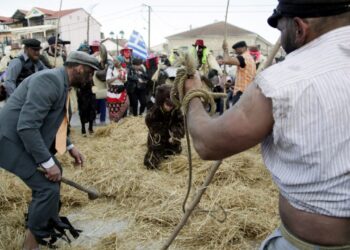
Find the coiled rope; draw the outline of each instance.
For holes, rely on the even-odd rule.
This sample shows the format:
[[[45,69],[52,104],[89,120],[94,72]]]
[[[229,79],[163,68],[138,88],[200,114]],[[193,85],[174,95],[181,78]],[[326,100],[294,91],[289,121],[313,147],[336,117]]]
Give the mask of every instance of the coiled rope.
[[[214,98],[217,98],[225,96],[225,94],[219,93],[214,93],[207,90],[205,86],[201,89],[194,89],[189,91],[184,96],[184,87],[186,80],[195,75],[196,71],[196,61],[188,54],[183,54],[181,57],[182,66],[177,71],[176,77],[174,81],[174,85],[170,93],[172,102],[174,103],[177,108],[182,108],[184,115],[184,125],[187,144],[189,167],[188,189],[183,203],[182,208],[184,215],[182,219],[175,229],[173,233],[161,249],[163,250],[168,248],[186,223],[190,215],[199,202],[206,189],[209,185],[222,161],[216,161],[211,168],[208,176],[205,181],[196,194],[192,202],[186,210],[186,204],[191,190],[192,182],[192,157],[189,133],[187,127],[187,113],[190,102],[193,98],[200,98],[205,107],[208,107],[209,114],[215,114],[216,106]],[[201,212],[208,212],[209,214],[220,222],[224,222],[227,216],[223,208],[220,205],[220,209],[224,212],[224,219],[220,220],[215,217],[212,213],[213,211],[203,210],[202,208]]]

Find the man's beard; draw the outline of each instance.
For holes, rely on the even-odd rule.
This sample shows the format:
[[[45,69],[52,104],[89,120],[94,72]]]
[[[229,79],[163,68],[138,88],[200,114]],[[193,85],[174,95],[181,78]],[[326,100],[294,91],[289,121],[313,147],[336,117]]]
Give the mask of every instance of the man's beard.
[[[90,77],[85,72],[83,73],[82,74],[75,70],[74,75],[73,73],[73,78],[71,82],[71,87],[77,88],[81,88],[85,86],[88,82],[90,79]]]
[[[299,48],[299,46],[294,42],[290,40],[288,42],[287,40],[283,46],[282,46],[285,51],[287,54],[291,53]]]
[[[282,40],[282,44],[281,42],[283,48],[287,54],[291,53],[296,50],[300,48],[303,45],[298,44],[295,42],[296,38],[295,32],[297,31],[294,28],[289,30],[291,31],[287,33],[289,34]]]
[[[54,47],[50,47],[49,50],[52,55],[55,55],[56,48]],[[59,56],[59,50],[57,50],[56,55],[57,56]]]

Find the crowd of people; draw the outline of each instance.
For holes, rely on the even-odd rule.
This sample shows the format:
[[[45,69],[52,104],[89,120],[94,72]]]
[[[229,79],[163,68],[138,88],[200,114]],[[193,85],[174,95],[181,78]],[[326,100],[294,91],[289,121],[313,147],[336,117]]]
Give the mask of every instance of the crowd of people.
[[[350,120],[349,102],[350,62],[350,0],[279,0],[279,4],[268,20],[268,25],[281,31],[281,44],[288,55],[285,60],[257,74],[257,69],[265,60],[256,46],[248,46],[244,40],[231,44],[236,56],[230,56],[228,43],[223,41],[223,55],[214,56],[201,38],[195,41],[190,51],[197,63],[196,75],[186,80],[185,93],[202,87],[203,82],[208,82],[214,92],[227,92],[227,100],[216,99],[218,116],[210,117],[200,98],[195,97],[190,101],[187,117],[188,127],[195,149],[203,159],[218,160],[241,152],[261,143],[264,161],[280,191],[279,206],[281,226],[262,243],[260,250],[329,249],[350,249],[350,167],[348,159],[350,148],[350,133],[347,127]],[[82,126],[81,133],[86,136],[85,124],[88,123],[88,133],[94,133],[93,127],[98,113],[101,124],[105,124],[107,109],[111,122],[117,122],[127,115],[144,116],[148,128],[147,149],[143,164],[150,169],[157,169],[161,161],[169,155],[182,153],[181,140],[184,135],[184,115],[175,106],[170,97],[170,90],[176,74],[180,51],[175,49],[169,57],[165,55],[151,56],[145,61],[133,56],[132,49],[126,47],[113,57],[106,52],[99,42],[81,45],[78,50],[67,54],[64,48],[65,42],[56,37],[49,37],[47,48],[42,49],[40,41],[31,38],[23,41],[23,52],[17,54],[20,49],[18,44],[11,45],[11,53],[1,60],[2,80],[0,97],[7,102],[0,112],[0,166],[21,178],[33,190],[26,223],[27,229],[23,249],[37,249],[39,244],[52,244],[44,239],[62,237],[66,228],[78,237],[79,233],[66,218],[59,217],[61,167],[54,154],[68,151],[78,165],[83,165],[84,158],[69,139],[69,120],[73,112],[78,112]],[[44,169],[45,175],[37,171],[37,165]],[[231,109],[223,113],[224,106]]]
[[[86,135],[85,123],[88,123],[88,133],[94,133],[93,124],[106,125],[107,110],[111,122],[117,122],[128,115],[144,115],[146,110],[150,110],[155,101],[156,87],[166,83],[171,84],[176,75],[177,63],[180,51],[175,48],[169,58],[166,54],[152,55],[145,60],[133,56],[132,49],[126,47],[120,50],[120,54],[113,56],[109,54],[101,62],[100,51],[101,44],[96,40],[89,45],[83,42],[77,50],[94,56],[100,61],[101,67],[94,75],[93,80],[81,89],[71,90],[70,101],[72,112],[78,111],[80,119],[82,135]],[[205,45],[203,39],[197,39],[193,45],[191,52],[198,62],[198,69],[202,76],[211,81],[212,91],[217,92],[222,92],[226,91],[227,95],[226,107],[228,108],[234,104],[255,75],[254,66],[259,64],[257,59],[262,58],[259,51],[255,46],[251,51],[243,40],[233,46],[237,55],[236,60],[227,55],[219,55],[215,58]],[[35,72],[47,69],[62,67],[67,58],[65,44],[69,43],[58,38],[51,36],[47,41],[48,46],[42,49],[40,40],[32,39],[23,40],[23,50],[18,43],[13,43],[9,54],[3,57],[0,64],[1,86],[0,100],[6,100],[24,79]],[[224,99],[217,99],[217,112],[222,115],[224,103]],[[95,121],[98,116],[99,121]]]

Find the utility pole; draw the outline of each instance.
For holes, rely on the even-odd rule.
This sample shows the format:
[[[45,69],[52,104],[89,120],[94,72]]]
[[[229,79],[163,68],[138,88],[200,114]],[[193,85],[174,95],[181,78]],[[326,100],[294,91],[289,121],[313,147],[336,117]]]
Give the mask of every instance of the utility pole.
[[[119,33],[119,38],[118,36],[118,32],[117,35],[117,57],[119,54],[119,39],[123,39],[124,35],[124,31],[122,30],[120,30]]]
[[[58,17],[56,30],[55,41],[55,46],[54,61],[54,67],[56,67],[57,50],[58,39],[59,33],[59,27],[61,14],[62,6],[62,0],[60,1],[60,5]]]
[[[151,6],[144,4],[144,7],[145,5],[148,9],[148,52],[150,52],[150,45],[151,29]]]
[[[90,17],[90,13],[88,13],[87,22],[87,37],[86,42],[87,40],[87,45],[89,45],[89,31]]]

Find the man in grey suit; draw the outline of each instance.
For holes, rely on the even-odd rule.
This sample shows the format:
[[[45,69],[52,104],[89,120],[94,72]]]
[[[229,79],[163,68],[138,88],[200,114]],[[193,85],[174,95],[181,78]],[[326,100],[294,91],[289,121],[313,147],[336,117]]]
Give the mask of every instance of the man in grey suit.
[[[38,249],[38,243],[45,243],[44,238],[55,238],[53,227],[58,226],[69,227],[58,218],[60,189],[61,171],[58,161],[54,158],[56,134],[67,114],[67,97],[71,87],[80,87],[91,80],[95,69],[99,69],[99,63],[95,58],[83,52],[71,52],[64,67],[38,72],[25,79],[11,96],[5,106],[0,112],[0,166],[21,178],[32,190],[32,200],[28,210],[26,237],[24,243],[24,249]],[[67,149],[77,164],[82,165],[83,157],[67,138]],[[37,166],[41,166],[47,171],[45,175],[37,171]]]

